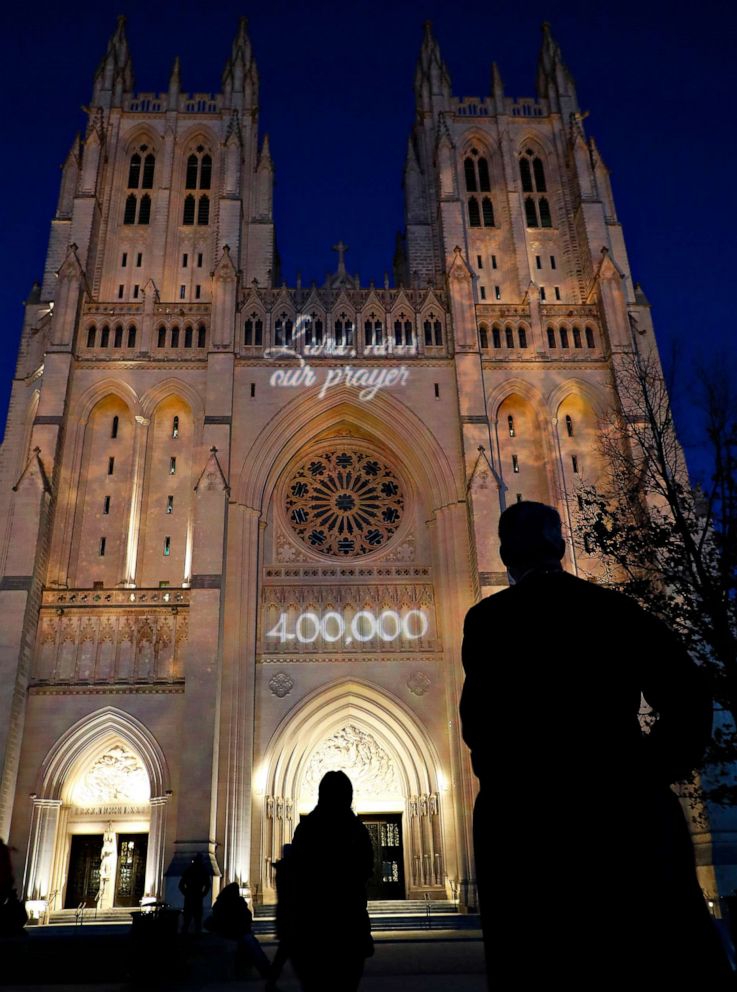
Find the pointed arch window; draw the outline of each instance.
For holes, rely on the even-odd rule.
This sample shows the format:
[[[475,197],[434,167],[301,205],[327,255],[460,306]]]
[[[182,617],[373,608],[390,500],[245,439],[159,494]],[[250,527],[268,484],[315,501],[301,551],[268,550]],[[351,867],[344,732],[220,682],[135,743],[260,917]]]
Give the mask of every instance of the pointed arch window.
[[[492,327],[492,341],[494,349],[501,349],[501,329],[497,326]]]
[[[149,149],[148,145],[142,144],[133,154],[130,159],[127,186],[129,190],[151,190],[154,186],[155,164],[155,156]],[[123,224],[150,224],[151,198],[147,193],[139,199],[135,193],[129,193],[126,199],[125,204]]]
[[[291,347],[293,339],[293,322],[286,313],[284,313],[275,321],[274,330],[274,342],[276,346],[284,346]]]
[[[484,323],[479,326],[479,341],[481,349],[487,350],[489,346],[488,328]]]
[[[560,340],[561,348],[565,349],[569,348],[569,342],[568,331],[566,327],[560,327]]]
[[[183,219],[182,221],[183,225],[193,225],[195,220],[195,198],[191,194],[185,197],[183,213]]]
[[[95,346],[96,332],[96,325],[92,325],[88,328],[87,337],[87,347],[91,348]]]
[[[595,348],[595,341],[594,332],[591,327],[587,326],[585,330],[586,343],[588,348]]]
[[[145,194],[141,197],[138,216],[138,223],[142,225],[147,225],[150,223],[151,203],[151,197],[147,194]]]
[[[263,335],[263,322],[260,316],[254,311],[247,319],[244,324],[244,346],[261,346]]]
[[[179,346],[180,331],[178,326],[174,326],[171,331],[171,347],[175,348]]]
[[[574,326],[572,330],[574,348],[578,349],[582,348],[582,339],[580,327]]]
[[[383,343],[383,328],[382,321],[378,318],[376,314],[372,312],[365,321],[364,326],[364,342],[365,346],[375,346],[380,347]]]
[[[185,189],[197,191],[210,190],[212,181],[212,158],[203,145],[198,145],[186,159],[185,180]],[[185,200],[185,208],[183,224],[194,224],[196,215],[198,225],[205,226],[209,224],[209,214],[210,208],[209,197],[190,194]],[[192,198],[192,205],[188,208],[187,201]]]
[[[488,160],[479,154],[478,148],[472,147],[464,159],[465,188],[467,193],[486,192],[491,192],[491,181]],[[468,215],[470,227],[481,227],[483,217],[483,226],[494,226],[493,206],[490,197],[484,197],[480,205],[477,196],[469,196],[468,201]]]
[[[166,343],[166,329],[163,325],[159,327],[157,337],[157,347],[161,348],[165,347]]]
[[[184,348],[188,349],[192,349],[193,339],[193,330],[191,325],[185,326],[184,344]]]
[[[400,312],[399,319],[394,322],[394,342],[396,346],[401,346],[405,345],[410,346],[413,342],[413,323],[408,319],[406,314]]]
[[[109,343],[109,338],[110,332],[109,328],[106,324],[101,331],[100,343],[100,347],[108,347]]]
[[[122,325],[116,325],[114,333],[114,348],[121,348],[123,340],[123,329]]]
[[[547,192],[547,188],[544,163],[541,157],[537,155],[533,149],[528,147],[521,155],[519,162],[521,184],[523,193],[532,195],[525,197],[525,210],[526,226],[531,227],[540,227],[549,228],[553,226],[549,202],[547,198],[539,195]]]
[[[510,327],[505,327],[505,339],[507,348],[514,348],[514,340],[513,329]]]
[[[556,348],[556,343],[555,332],[553,327],[548,327],[547,330],[548,346],[552,349]]]
[[[527,341],[526,330],[523,326],[518,328],[518,332],[519,348],[523,349],[527,348]]]
[[[336,347],[353,347],[354,339],[354,325],[352,319],[343,311],[334,324],[334,338]]]
[[[123,223],[127,225],[135,224],[136,215],[137,201],[135,194],[129,194],[126,199],[125,203],[124,218]]]
[[[127,346],[129,348],[134,348],[136,345],[136,329],[135,325],[130,325],[128,329]]]
[[[469,223],[470,227],[481,227],[481,217],[478,200],[475,196],[469,198],[468,203]]]
[[[198,325],[197,347],[201,349],[206,347],[206,329],[204,325]]]

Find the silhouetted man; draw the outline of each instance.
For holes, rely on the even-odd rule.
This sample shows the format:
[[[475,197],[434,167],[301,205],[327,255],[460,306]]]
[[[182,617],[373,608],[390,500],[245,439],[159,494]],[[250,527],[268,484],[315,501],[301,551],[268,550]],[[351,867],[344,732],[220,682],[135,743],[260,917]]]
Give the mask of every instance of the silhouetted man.
[[[361,979],[365,957],[373,952],[367,908],[366,884],[373,871],[373,849],[368,830],[351,809],[353,791],[350,779],[341,771],[328,771],[320,781],[317,807],[301,819],[295,831],[289,855],[290,888],[289,903],[282,907],[280,934],[286,931],[290,956],[304,992],[355,992]]]
[[[500,554],[515,584],[475,605],[465,617],[463,652],[466,679],[461,701],[463,732],[480,786],[474,817],[476,863],[490,988],[527,988],[532,980],[561,980],[572,989],[642,988],[729,987],[730,975],[696,878],[690,833],[671,785],[686,776],[701,760],[711,732],[712,708],[702,674],[672,631],[625,596],[562,571],[564,548],[558,512],[542,503],[521,502],[504,511],[499,522]],[[649,735],[641,731],[638,717],[642,695],[659,716]]]
[[[194,922],[195,933],[200,933],[202,928],[203,900],[209,891],[211,884],[211,874],[202,854],[198,852],[193,860],[183,873],[179,885],[179,890],[184,894],[183,931],[185,935],[189,930],[190,922]]]

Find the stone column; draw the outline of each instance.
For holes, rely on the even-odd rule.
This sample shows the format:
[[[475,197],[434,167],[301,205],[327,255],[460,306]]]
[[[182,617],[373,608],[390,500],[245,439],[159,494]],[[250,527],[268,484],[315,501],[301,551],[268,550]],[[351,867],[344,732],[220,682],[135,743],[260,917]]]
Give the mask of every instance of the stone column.
[[[144,895],[154,897],[159,901],[163,896],[163,883],[165,836],[166,828],[166,807],[169,797],[164,796],[150,798],[150,821],[145,878]]]
[[[47,900],[52,887],[52,871],[59,819],[61,800],[43,799],[34,798],[23,885],[24,896],[26,900]]]

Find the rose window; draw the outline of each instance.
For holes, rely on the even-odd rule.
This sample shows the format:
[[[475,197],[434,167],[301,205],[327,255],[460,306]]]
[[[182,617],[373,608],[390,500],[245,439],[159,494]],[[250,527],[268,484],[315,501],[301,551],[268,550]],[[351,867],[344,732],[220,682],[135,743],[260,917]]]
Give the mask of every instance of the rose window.
[[[298,537],[313,550],[323,555],[354,557],[367,554],[384,545],[395,534],[404,511],[404,497],[400,483],[394,471],[372,454],[352,449],[344,450],[322,451],[306,460],[295,470],[286,488],[286,510],[291,527]]]

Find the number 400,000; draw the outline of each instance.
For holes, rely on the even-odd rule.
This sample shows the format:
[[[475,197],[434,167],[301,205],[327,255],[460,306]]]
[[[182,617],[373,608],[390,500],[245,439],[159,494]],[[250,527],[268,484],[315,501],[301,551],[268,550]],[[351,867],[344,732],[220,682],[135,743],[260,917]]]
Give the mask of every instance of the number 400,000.
[[[393,641],[400,637],[409,640],[419,639],[425,635],[428,629],[427,615],[423,610],[413,609],[403,615],[393,610],[385,610],[377,615],[367,610],[358,611],[347,625],[342,615],[330,610],[321,616],[313,612],[303,612],[296,619],[294,634],[287,631],[288,614],[282,612],[277,623],[265,636],[277,639],[282,643],[293,639],[305,644],[312,643],[319,638],[328,643],[338,642],[345,638],[345,643],[370,641],[376,637],[388,642]]]

